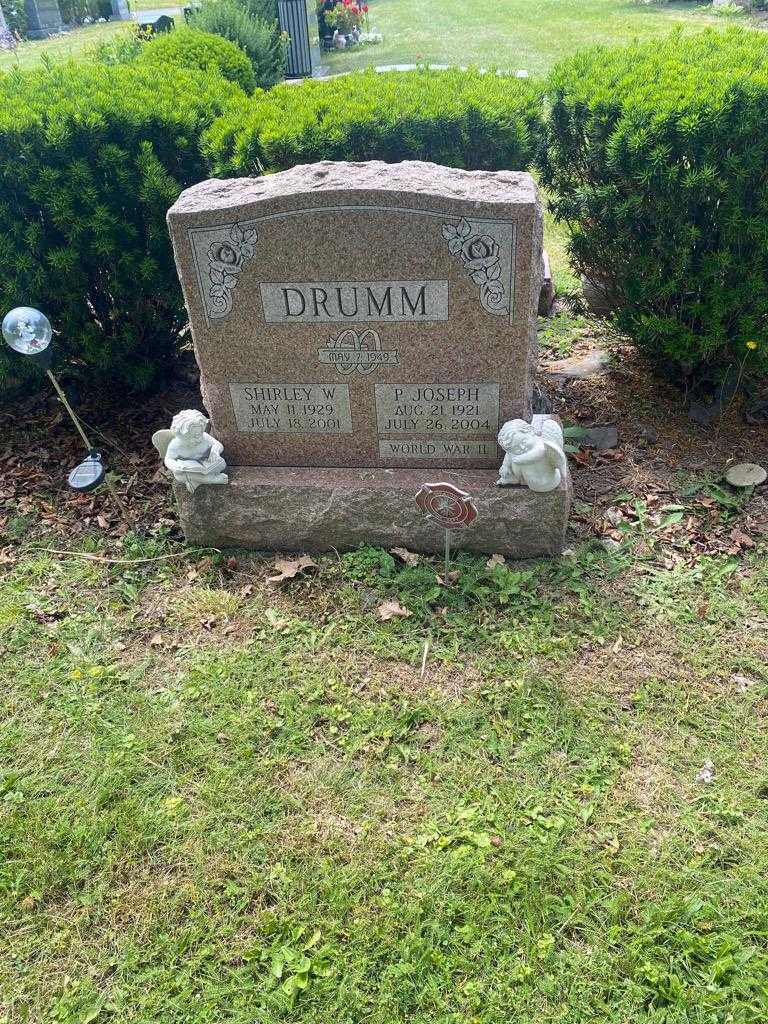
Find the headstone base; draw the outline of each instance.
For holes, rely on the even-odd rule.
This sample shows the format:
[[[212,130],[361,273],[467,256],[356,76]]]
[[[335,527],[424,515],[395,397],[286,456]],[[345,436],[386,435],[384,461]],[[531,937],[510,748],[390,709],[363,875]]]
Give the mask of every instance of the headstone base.
[[[472,527],[452,533],[452,549],[503,555],[514,558],[560,555],[563,547],[571,498],[570,477],[554,491],[538,494],[522,486],[496,487],[497,472],[488,470],[318,469],[251,467],[229,467],[230,483],[224,486],[200,486],[192,495],[181,484],[174,484],[182,528],[188,542],[221,548],[237,547],[261,550],[319,552],[334,550],[350,550],[364,544],[380,547],[402,546],[418,552],[441,553],[444,548],[444,531],[424,518],[414,504],[415,495],[424,482],[448,481],[471,494],[479,514]]]

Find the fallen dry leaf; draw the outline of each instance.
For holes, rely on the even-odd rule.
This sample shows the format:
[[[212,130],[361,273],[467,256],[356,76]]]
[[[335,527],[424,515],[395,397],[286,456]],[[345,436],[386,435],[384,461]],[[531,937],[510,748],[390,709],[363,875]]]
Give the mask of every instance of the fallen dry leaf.
[[[730,538],[738,547],[751,548],[755,547],[755,541],[749,536],[739,529],[735,527],[730,534]]]
[[[388,621],[396,617],[408,617],[412,614],[408,609],[403,607],[397,600],[393,599],[384,602],[377,607],[377,613],[381,621]]]
[[[435,579],[438,585],[441,586],[449,585],[457,580],[458,580],[460,573],[458,569],[456,570],[448,570],[447,579],[438,574],[435,575]]]
[[[416,553],[412,552],[405,548],[401,547],[395,547],[390,549],[390,553],[410,567],[416,566],[420,560],[420,556]]]
[[[292,560],[284,559],[277,560],[274,564],[273,568],[277,571],[277,575],[266,578],[268,583],[279,583],[285,580],[295,578],[302,570],[313,568],[318,568],[315,562],[310,556],[301,556],[300,558]]]
[[[486,569],[493,570],[497,566],[501,566],[505,565],[505,558],[501,553],[496,553],[491,556],[486,563]]]

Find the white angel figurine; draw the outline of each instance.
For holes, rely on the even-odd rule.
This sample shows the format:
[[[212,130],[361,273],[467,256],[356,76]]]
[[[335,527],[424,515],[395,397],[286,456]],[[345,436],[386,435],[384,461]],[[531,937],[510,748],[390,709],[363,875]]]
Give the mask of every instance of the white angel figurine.
[[[228,484],[229,479],[225,472],[226,462],[222,456],[223,445],[206,432],[209,420],[198,410],[183,410],[173,418],[170,430],[160,430],[153,434],[152,442],[175,479],[184,484],[191,494],[198,486],[214,484],[219,485]]]
[[[537,416],[531,425],[521,418],[506,422],[499,431],[498,442],[506,454],[499,472],[498,486],[522,484],[537,492],[546,492],[556,489],[567,473],[567,462],[564,450],[564,438],[562,429],[556,420]]]

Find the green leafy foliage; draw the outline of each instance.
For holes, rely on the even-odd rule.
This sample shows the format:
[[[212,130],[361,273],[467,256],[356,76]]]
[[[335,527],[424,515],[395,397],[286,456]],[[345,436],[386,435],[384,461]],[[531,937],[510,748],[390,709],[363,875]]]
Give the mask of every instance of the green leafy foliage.
[[[287,54],[287,37],[281,33],[276,22],[267,21],[253,13],[259,8],[234,0],[206,0],[196,9],[189,23],[195,29],[221,36],[237,44],[247,55],[252,65],[258,87],[268,88],[283,79]]]
[[[281,169],[316,160],[420,159],[471,169],[526,169],[533,157],[535,133],[540,120],[539,89],[531,81],[461,69],[438,71],[422,69],[411,72],[376,73],[372,70],[326,81],[308,80],[299,87],[283,85],[229,109],[208,132],[205,146],[218,173],[238,174]]]
[[[182,28],[168,33],[159,34],[142,48],[140,58],[142,62],[165,65],[169,64],[200,71],[217,70],[228,80],[236,83],[247,93],[252,93],[257,85],[250,59],[241,47],[222,36],[186,28]]]
[[[146,30],[142,30],[138,25],[132,25],[128,30],[109,37],[94,45],[88,52],[89,58],[101,64],[112,65],[129,63],[138,57],[150,37]]]
[[[26,35],[28,24],[25,4],[23,0],[0,0],[0,7],[5,17],[6,22],[11,32],[17,33],[21,36]]]
[[[555,215],[573,229],[570,253],[575,269],[603,288],[618,313],[620,324],[650,356],[682,373],[710,365],[768,369],[768,217],[764,183],[768,144],[764,129],[768,100],[768,36],[734,27],[724,32],[709,30],[690,37],[676,33],[662,41],[616,49],[597,48],[575,56],[556,67],[549,80],[550,111],[541,161],[544,183],[552,190]]]
[[[277,0],[239,0],[240,5],[244,8],[249,15],[271,24],[278,20],[278,9]]]
[[[412,564],[403,564],[381,549],[364,546],[340,556],[340,570],[345,580],[364,584],[368,591],[382,599],[396,597],[416,617],[428,619],[438,607],[450,612],[462,612],[474,607],[500,608],[515,607],[533,609],[541,603],[536,590],[533,571],[510,569],[503,561],[497,564],[460,552],[451,560],[450,575],[447,581],[437,573],[433,560],[411,554]]]
[[[203,74],[170,67],[67,65],[26,72],[16,71],[0,79],[0,263],[0,309],[26,303],[42,308],[60,333],[55,342],[56,359],[90,367],[97,375],[134,387],[147,387],[171,359],[185,315],[165,223],[165,213],[182,189],[207,176],[199,145],[200,133],[240,90],[217,74]],[[0,377],[36,372],[22,359],[5,350],[0,357]]]

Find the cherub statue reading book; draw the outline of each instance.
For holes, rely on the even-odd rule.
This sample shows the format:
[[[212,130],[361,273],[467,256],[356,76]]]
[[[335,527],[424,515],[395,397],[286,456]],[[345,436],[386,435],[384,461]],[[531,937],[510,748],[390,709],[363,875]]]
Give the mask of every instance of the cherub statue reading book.
[[[159,430],[152,436],[152,442],[175,479],[184,484],[191,494],[200,485],[221,485],[229,483],[229,479],[225,472],[226,462],[222,455],[223,445],[206,432],[209,420],[198,410],[184,410],[173,418],[170,430]]]

